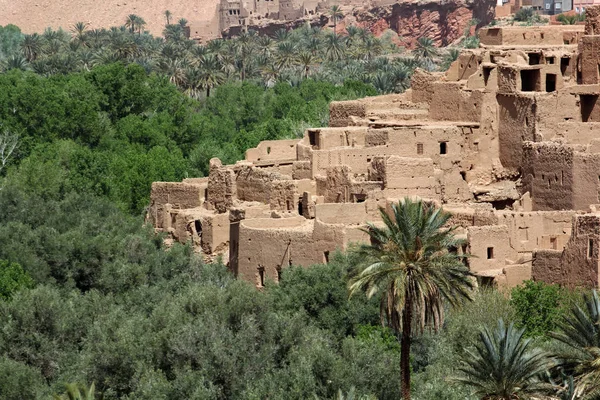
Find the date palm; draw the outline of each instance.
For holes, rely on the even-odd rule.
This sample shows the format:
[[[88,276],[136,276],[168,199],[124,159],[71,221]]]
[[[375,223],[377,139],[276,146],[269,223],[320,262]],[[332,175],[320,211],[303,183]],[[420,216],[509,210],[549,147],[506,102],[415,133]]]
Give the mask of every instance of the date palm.
[[[167,10],[165,10],[164,13],[164,15],[166,19],[166,25],[170,25],[170,19],[172,16],[172,15],[171,11]]]
[[[93,382],[89,387],[86,385],[73,383],[71,384],[65,384],[65,392],[61,395],[54,395],[53,398],[55,400],[96,400],[95,385]],[[104,398],[101,394],[100,399]]]
[[[493,331],[487,328],[482,329],[479,336],[479,341],[476,345],[474,350],[467,349],[458,369],[463,375],[453,379],[459,382],[474,388],[476,395],[483,399],[492,400],[506,400],[521,399],[539,396],[550,389],[550,385],[544,382],[540,377],[552,366],[551,361],[543,351],[532,347],[532,340],[524,337],[525,329],[516,329],[513,323],[506,326],[503,321],[499,319],[497,328]]]
[[[328,61],[336,61],[341,60],[344,56],[346,48],[345,41],[343,37],[338,36],[334,34],[328,34],[325,38],[325,55]]]
[[[377,294],[381,294],[381,313],[382,323],[389,325],[400,337],[401,351],[401,384],[403,399],[410,400],[410,348],[412,336],[423,332],[426,327],[438,330],[444,322],[444,305],[457,306],[464,300],[470,300],[473,286],[472,275],[463,262],[464,257],[448,250],[454,248],[461,248],[464,241],[454,236],[454,229],[446,226],[450,218],[450,214],[423,201],[406,198],[392,205],[391,215],[380,207],[383,228],[370,223],[364,231],[370,236],[371,244],[363,244],[356,251],[363,263],[359,268],[358,272],[349,282],[350,296],[363,291],[369,298]]]
[[[417,40],[416,47],[412,52],[415,57],[419,60],[429,61],[433,60],[434,57],[438,55],[438,52],[434,45],[433,40],[427,37],[421,37]]]
[[[600,299],[595,289],[590,296],[584,296],[585,310],[578,305],[571,310],[571,314],[564,317],[559,326],[559,331],[550,335],[570,348],[574,351],[559,355],[560,368],[570,374],[574,375],[575,385],[575,391],[577,395],[586,398],[596,395],[600,399]]]
[[[329,10],[329,15],[332,21],[333,21],[334,27],[333,31],[334,35],[337,35],[337,24],[338,20],[343,18],[344,15],[339,5],[333,5]]]
[[[37,59],[42,50],[42,40],[41,36],[36,33],[32,33],[34,34],[25,35],[20,45],[21,50],[23,54],[27,60],[29,62],[33,61]]]
[[[219,85],[224,82],[224,75],[221,69],[218,61],[216,57],[212,54],[208,54],[201,59],[199,66],[199,72],[197,76],[198,80],[198,85],[206,91],[206,97],[210,97],[210,91]]]

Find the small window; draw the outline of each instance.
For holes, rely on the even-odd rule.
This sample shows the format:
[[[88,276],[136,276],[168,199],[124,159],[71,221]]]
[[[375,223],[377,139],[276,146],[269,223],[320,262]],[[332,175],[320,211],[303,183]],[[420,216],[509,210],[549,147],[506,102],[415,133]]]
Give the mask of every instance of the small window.
[[[423,143],[417,143],[417,153],[418,155],[422,155],[423,153]]]
[[[483,71],[484,85],[487,86],[488,84],[489,78],[491,74],[493,68],[489,67],[483,67]]]
[[[488,247],[487,250],[487,260],[494,259],[494,248],[492,247]]]
[[[555,237],[551,237],[550,239],[550,243],[551,249],[556,250],[557,248],[557,238]]]
[[[473,145],[473,150],[475,151],[479,151],[479,142],[474,142]]]
[[[538,53],[530,53],[528,54],[529,58],[529,65],[536,65],[540,64],[540,54]]]
[[[546,60],[546,64],[555,64],[555,57],[551,56],[552,57],[547,57]]]
[[[309,131],[309,144],[312,146],[316,146],[316,132],[312,131]]]
[[[267,154],[270,154],[271,152],[271,147],[267,147]]]
[[[593,253],[594,241],[593,239],[588,239],[588,258],[592,258],[593,257]]]
[[[447,142],[440,142],[440,154],[443,155],[447,154]]]
[[[324,263],[327,264],[329,263],[329,258],[330,252],[328,251],[326,251],[322,254],[324,255],[323,260],[324,258]]]
[[[546,92],[552,92],[556,91],[556,75],[554,74],[546,74]]]

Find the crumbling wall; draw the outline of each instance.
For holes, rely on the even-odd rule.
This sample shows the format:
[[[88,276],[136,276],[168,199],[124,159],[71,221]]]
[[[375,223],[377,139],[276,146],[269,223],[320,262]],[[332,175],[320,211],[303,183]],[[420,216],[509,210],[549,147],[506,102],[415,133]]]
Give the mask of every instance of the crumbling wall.
[[[296,144],[300,141],[297,139],[292,139],[290,140],[277,140],[261,141],[256,148],[252,148],[247,150],[245,155],[245,159],[252,162],[257,161],[286,160],[296,160]]]
[[[523,141],[534,141],[536,118],[536,102],[534,97],[516,95],[512,94],[498,94],[497,98],[499,109],[499,124],[498,128],[499,150],[500,152],[499,157],[503,167],[514,170],[519,170],[523,159]]]
[[[150,206],[148,212],[148,219],[155,227],[160,229],[168,227],[170,218],[169,212],[173,209],[182,209],[200,207],[204,200],[206,186],[206,182],[200,185],[175,182],[154,182],[151,187],[150,200]]]
[[[526,141],[523,145],[523,185],[522,190],[531,194],[533,210],[568,210],[574,208],[573,192],[574,188],[573,167],[573,149],[558,143],[548,142],[535,143]]]
[[[355,117],[364,118],[366,115],[366,106],[365,102],[358,100],[353,101],[334,101],[330,103],[329,108],[330,112],[329,127],[344,127],[353,125],[353,121],[351,117]]]
[[[236,195],[236,180],[235,173],[232,168],[222,166],[221,161],[217,158],[210,159],[209,179],[207,191],[207,203],[219,213],[225,213],[233,205],[233,201]]]
[[[574,153],[573,162],[573,186],[572,190],[573,204],[572,208],[576,210],[587,210],[591,204],[600,204],[600,154],[592,154],[585,152],[577,152]]]
[[[479,122],[481,115],[481,108],[484,94],[481,90],[464,91],[461,82],[437,82],[433,84],[434,95],[431,103],[429,115],[432,120],[449,121]]]

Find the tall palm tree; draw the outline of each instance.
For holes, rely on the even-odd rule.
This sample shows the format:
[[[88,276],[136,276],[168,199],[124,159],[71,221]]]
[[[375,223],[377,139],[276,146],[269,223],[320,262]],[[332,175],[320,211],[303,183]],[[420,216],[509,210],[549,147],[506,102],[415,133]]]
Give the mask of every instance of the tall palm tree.
[[[584,295],[585,310],[578,305],[573,308],[570,315],[564,317],[559,326],[559,332],[554,332],[550,335],[575,351],[559,355],[559,366],[566,372],[575,376],[576,395],[581,396],[595,394],[600,398],[600,299],[595,289],[590,296]]]
[[[415,57],[420,60],[425,60],[432,61],[434,57],[438,55],[438,52],[434,45],[433,39],[426,37],[420,37],[417,41],[416,48],[412,52]]]
[[[166,25],[170,25],[170,19],[172,16],[172,15],[171,11],[167,10],[165,10],[164,13],[166,20]]]
[[[344,15],[339,5],[333,5],[329,10],[329,14],[334,23],[334,27],[333,32],[334,30],[334,35],[337,35],[337,21],[342,18],[343,18]]]
[[[134,33],[136,31],[137,27],[138,19],[141,18],[134,14],[130,14],[126,17],[125,26],[125,27],[129,29],[130,33]]]
[[[471,292],[473,285],[472,275],[463,262],[465,257],[447,249],[460,248],[465,242],[454,235],[454,229],[446,226],[451,214],[422,201],[406,198],[392,205],[391,216],[381,207],[380,212],[384,224],[382,228],[370,223],[364,231],[370,236],[371,244],[363,244],[357,250],[358,255],[364,263],[349,283],[350,296],[363,291],[369,298],[381,292],[381,303],[380,307],[382,322],[388,325],[400,336],[401,346],[401,384],[403,399],[410,400],[410,348],[412,335],[422,333],[426,326],[438,330],[444,321],[444,302],[456,307],[465,299],[471,299]]]
[[[206,98],[210,97],[210,90],[223,83],[224,79],[223,73],[220,68],[219,62],[215,56],[210,54],[202,58],[199,66],[200,72],[197,77],[198,81],[200,87],[206,90]]]
[[[496,400],[509,400],[527,398],[541,395],[551,387],[548,383],[543,382],[540,378],[552,365],[550,360],[545,353],[538,349],[532,348],[532,340],[524,337],[525,329],[516,329],[513,323],[506,326],[501,318],[495,331],[490,331],[487,327],[481,330],[479,343],[475,347],[475,351],[466,349],[459,368],[463,375],[454,379],[457,381],[475,388],[475,394],[483,399]]]
[[[307,79],[310,73],[310,70],[311,66],[317,62],[317,57],[313,54],[309,52],[303,51],[297,57],[297,61],[298,63],[302,68],[304,78]]]

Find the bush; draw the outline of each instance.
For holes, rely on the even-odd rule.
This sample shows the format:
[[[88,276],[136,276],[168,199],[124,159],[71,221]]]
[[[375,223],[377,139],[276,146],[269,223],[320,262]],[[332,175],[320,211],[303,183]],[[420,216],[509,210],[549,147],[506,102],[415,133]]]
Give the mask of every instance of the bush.
[[[13,294],[22,289],[26,288],[30,288],[34,286],[34,283],[32,279],[22,268],[19,264],[6,261],[0,259],[0,299],[8,300]]]
[[[533,19],[535,14],[535,12],[532,8],[528,7],[528,8],[523,7],[516,12],[514,16],[514,20],[516,21],[523,22],[527,22]]]
[[[526,281],[524,284],[516,287],[511,291],[511,304],[514,308],[516,312],[517,320],[519,326],[525,329],[526,335],[530,337],[545,337],[550,331],[554,330],[565,311],[562,301],[566,294],[564,289],[562,289],[557,285],[550,285],[543,282]]]

